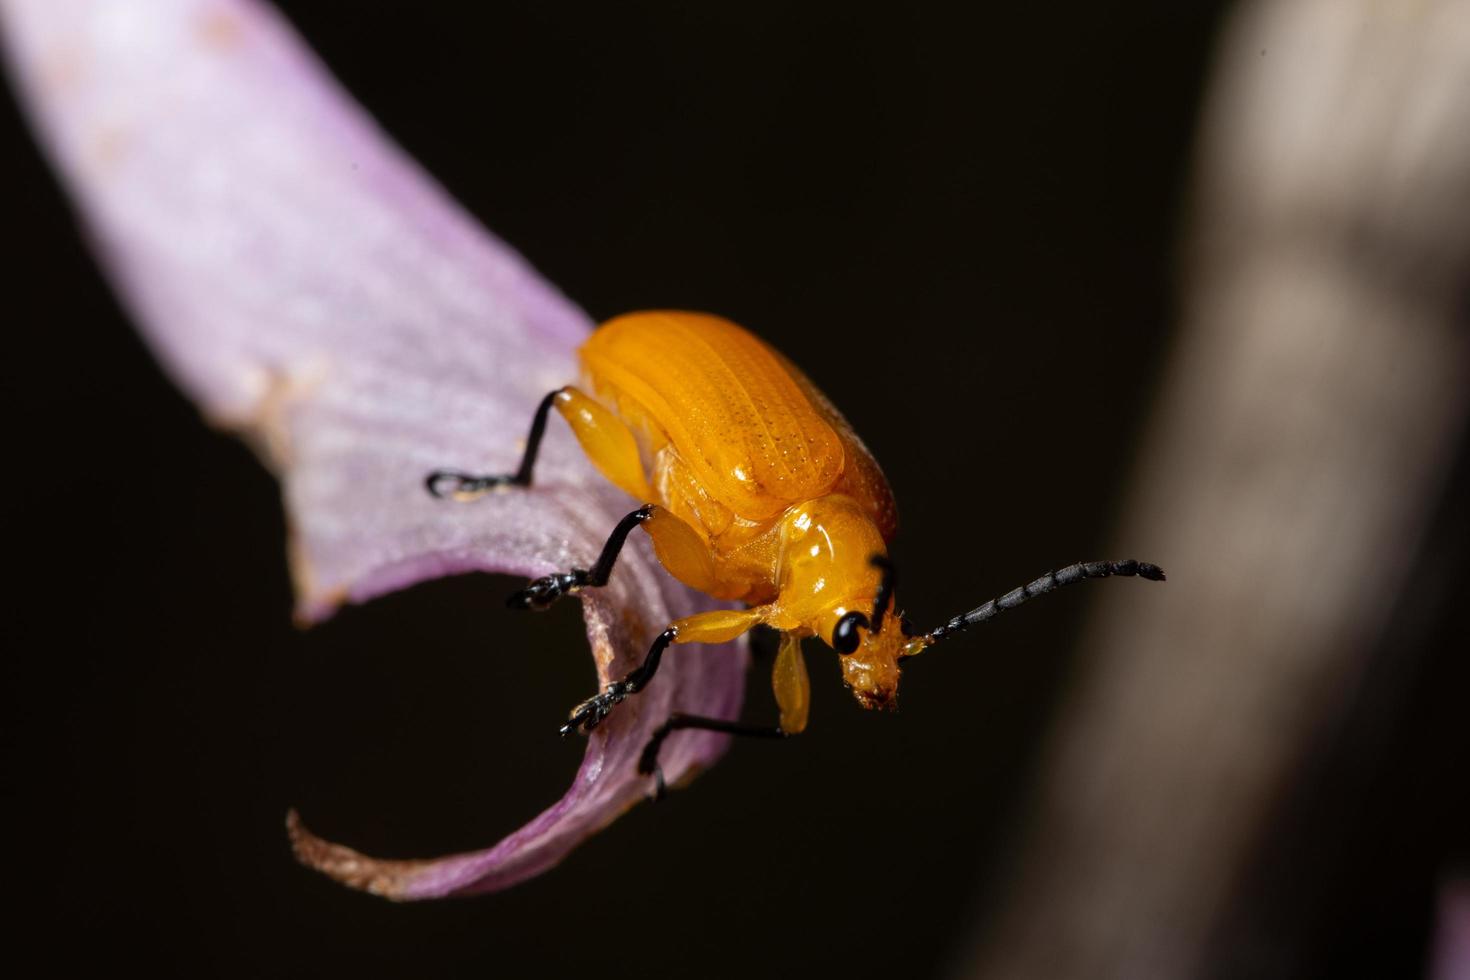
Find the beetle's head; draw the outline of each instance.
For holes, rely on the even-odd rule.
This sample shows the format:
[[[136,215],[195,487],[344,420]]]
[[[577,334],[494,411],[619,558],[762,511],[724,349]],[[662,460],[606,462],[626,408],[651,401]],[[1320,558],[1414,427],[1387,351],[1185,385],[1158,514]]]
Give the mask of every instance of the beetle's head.
[[[884,558],[877,556],[871,561],[884,572],[871,604],[850,602],[829,609],[827,618],[830,626],[824,637],[838,653],[844,681],[864,708],[890,710],[895,707],[901,660],[917,651],[906,621],[890,609],[893,598],[893,566]]]
[[[856,698],[865,708],[892,710],[896,705],[896,695],[900,674],[899,661],[908,638],[902,634],[898,618],[893,616],[886,617],[877,632],[866,627],[868,617],[861,613],[849,613],[838,621],[833,646],[838,650],[843,679]]]

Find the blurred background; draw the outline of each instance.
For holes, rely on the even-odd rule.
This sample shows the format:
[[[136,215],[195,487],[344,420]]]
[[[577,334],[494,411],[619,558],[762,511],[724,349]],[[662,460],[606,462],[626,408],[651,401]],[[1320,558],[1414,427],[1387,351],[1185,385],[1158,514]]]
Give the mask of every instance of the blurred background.
[[[747,325],[787,352],[834,399],[883,464],[900,502],[901,603],[925,627],[1078,558],[1141,557],[1166,567],[1168,586],[1101,582],[1044,599],[913,661],[895,715],[862,712],[841,687],[831,655],[810,654],[815,699],[810,733],[784,744],[746,743],[666,804],[638,807],[542,878],[485,898],[400,907],[349,891],[293,862],[282,826],[293,805],[320,834],[380,856],[420,857],[489,845],[562,794],[582,754],[555,729],[592,677],[577,609],[520,617],[500,607],[513,580],[476,576],[421,585],[302,633],[293,628],[278,489],[245,446],[209,429],[157,369],[95,268],[62,195],[6,95],[7,307],[5,539],[20,589],[5,626],[6,807],[32,934],[59,968],[126,961],[187,975],[800,975],[984,977],[1425,975],[1441,896],[1470,873],[1466,646],[1470,235],[1470,15],[1462,5],[1289,2],[963,12],[927,3],[869,12],[847,5],[471,6],[280,4],[347,88],[461,202],[596,319],[652,305],[714,311]],[[763,659],[753,666],[747,719],[773,718]]]

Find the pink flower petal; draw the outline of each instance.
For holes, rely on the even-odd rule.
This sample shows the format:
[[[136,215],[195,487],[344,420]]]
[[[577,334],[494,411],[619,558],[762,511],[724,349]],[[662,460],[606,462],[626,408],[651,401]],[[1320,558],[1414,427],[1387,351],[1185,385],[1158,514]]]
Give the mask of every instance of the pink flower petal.
[[[1428,976],[1433,980],[1470,980],[1470,879],[1450,879],[1441,886]]]
[[[291,557],[303,620],[319,621],[343,601],[359,601],[430,578],[475,569],[532,576],[590,561],[630,501],[598,478],[553,419],[533,492],[499,494],[465,506],[433,500],[423,491],[423,475],[439,466],[495,471],[513,468],[530,415],[542,394],[574,377],[573,350],[591,326],[586,317],[456,206],[347,97],[273,10],[247,0],[66,0],[2,0],[0,7],[9,62],[48,150],[80,209],[106,268],[160,359],[210,417],[247,435],[282,479],[293,533]],[[575,784],[557,804],[489,850],[420,862],[376,861],[313,837],[292,817],[292,837],[303,860],[350,884],[396,898],[419,898],[500,889],[546,869],[649,791],[634,762],[647,736],[673,709],[732,717],[742,698],[744,653],[732,645],[671,655],[650,689],[625,704],[591,737]],[[709,604],[663,575],[640,537],[620,563],[613,584],[583,602],[593,654],[603,682],[630,669],[666,622]],[[687,777],[723,752],[726,737],[690,731],[671,738],[661,760],[671,781]]]

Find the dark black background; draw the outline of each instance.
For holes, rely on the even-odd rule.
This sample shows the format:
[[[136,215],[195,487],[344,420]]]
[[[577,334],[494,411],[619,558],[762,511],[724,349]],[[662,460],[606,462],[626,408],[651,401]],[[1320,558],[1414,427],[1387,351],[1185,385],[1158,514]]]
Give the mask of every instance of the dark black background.
[[[897,715],[861,713],[816,654],[811,732],[789,744],[746,744],[666,805],[638,807],[551,872],[504,894],[403,907],[345,890],[293,863],[281,822],[293,804],[324,835],[384,856],[424,856],[488,845],[554,800],[575,772],[581,747],[555,738],[555,725],[592,679],[575,607],[529,621],[499,608],[510,581],[476,577],[424,585],[302,634],[292,628],[277,488],[243,446],[206,428],[152,363],[91,263],[61,194],[5,101],[9,336],[20,343],[4,361],[6,556],[27,586],[7,618],[5,791],[30,907],[60,960],[139,962],[176,974],[553,975],[931,975],[957,966],[1005,868],[1028,778],[1089,594],[1064,593],[912,667]],[[712,310],[749,325],[784,349],[839,404],[885,466],[900,502],[904,603],[919,623],[934,622],[1054,565],[1129,547],[1108,533],[1170,335],[1173,250],[1218,4],[1016,5],[1006,13],[960,14],[932,4],[866,12],[847,5],[442,5],[288,5],[306,39],[386,128],[471,210],[598,319],[650,305]],[[770,717],[769,689],[756,666],[746,717]],[[486,656],[489,635],[519,659]]]

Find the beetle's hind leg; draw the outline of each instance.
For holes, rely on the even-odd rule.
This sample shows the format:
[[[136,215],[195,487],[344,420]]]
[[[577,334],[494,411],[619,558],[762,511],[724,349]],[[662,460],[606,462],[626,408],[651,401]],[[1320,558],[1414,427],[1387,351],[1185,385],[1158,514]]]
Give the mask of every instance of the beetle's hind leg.
[[[570,385],[545,395],[536,410],[519,467],[513,474],[475,475],[453,470],[435,470],[425,478],[425,487],[432,496],[468,500],[500,487],[529,487],[550,410],[554,407],[566,420],[584,452],[608,480],[637,499],[650,500],[653,496],[644,474],[636,440],[632,432],[613,412],[590,396]]]
[[[507,604],[511,608],[544,610],[561,597],[587,587],[599,587],[607,584],[618,556],[632,530],[649,519],[653,512],[653,505],[647,504],[627,515],[618,523],[606,542],[598,559],[591,569],[574,568],[567,572],[555,573],[531,581],[527,586],[508,597]]]
[[[564,388],[547,393],[537,408],[527,437],[525,449],[518,469],[512,474],[476,475],[453,470],[434,470],[425,478],[425,486],[430,495],[437,497],[451,497],[458,500],[472,499],[490,490],[504,486],[530,487],[540,443],[543,437],[549,412]]]

